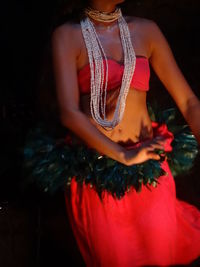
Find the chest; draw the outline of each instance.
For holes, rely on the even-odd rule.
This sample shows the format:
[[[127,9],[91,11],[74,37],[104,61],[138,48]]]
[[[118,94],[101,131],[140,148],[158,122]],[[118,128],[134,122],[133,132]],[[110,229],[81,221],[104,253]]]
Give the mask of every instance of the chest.
[[[96,30],[97,34],[102,46],[107,58],[111,59],[120,64],[124,64],[124,54],[119,30],[116,26],[114,30],[107,31],[105,30]],[[135,54],[141,56],[148,57],[148,44],[144,37],[144,34],[143,34],[139,31],[135,29],[135,30],[130,27],[130,32],[131,40]],[[82,36],[81,35],[79,39],[80,45],[80,50],[79,55],[77,58],[77,63],[76,63],[78,71],[88,64],[89,62],[86,45]]]

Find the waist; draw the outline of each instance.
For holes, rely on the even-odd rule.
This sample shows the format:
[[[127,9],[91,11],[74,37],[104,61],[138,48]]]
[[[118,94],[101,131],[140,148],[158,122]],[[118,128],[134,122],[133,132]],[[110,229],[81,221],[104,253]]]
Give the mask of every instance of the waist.
[[[149,140],[156,137],[157,136],[161,136],[165,139],[164,150],[164,151],[169,152],[172,150],[171,143],[173,141],[174,137],[173,133],[169,131],[167,125],[164,123],[160,123],[153,121],[150,122],[151,126],[152,134],[143,138],[142,138],[135,140],[131,140],[132,136],[130,134],[130,137],[129,142],[125,142],[120,139],[121,140],[116,141],[115,142],[123,146],[127,149],[132,149],[140,147],[143,143],[144,141]],[[73,137],[69,134],[67,134],[67,135],[65,138],[66,143],[68,143],[70,144],[72,139],[70,138]],[[80,144],[84,142],[79,138],[77,136],[73,136],[74,140],[77,139],[75,140]],[[111,139],[114,141],[112,137]],[[88,148],[91,148],[88,146],[87,144]]]
[[[91,123],[103,134],[114,142],[118,143],[122,145],[131,145],[139,141],[145,140],[151,138],[152,138],[153,134],[152,123],[150,119],[148,114],[145,113],[147,112],[142,112],[144,113],[139,114],[138,113],[136,118],[134,114],[127,116],[125,115],[121,122],[113,129],[108,131],[106,130],[94,121],[93,118],[90,118]]]
[[[122,120],[115,128],[110,131],[107,131],[92,118],[89,104],[90,100],[87,96],[82,96],[81,101],[82,110],[96,128],[113,141],[118,143],[119,141],[128,143],[132,142],[136,142],[142,139],[148,138],[152,136],[152,129],[151,120],[149,116],[146,104],[146,93],[130,91],[127,97],[126,101],[126,105]],[[108,94],[108,103],[106,106],[106,116],[108,120],[111,120],[113,117],[116,105],[116,97],[118,96],[113,94],[111,95]]]

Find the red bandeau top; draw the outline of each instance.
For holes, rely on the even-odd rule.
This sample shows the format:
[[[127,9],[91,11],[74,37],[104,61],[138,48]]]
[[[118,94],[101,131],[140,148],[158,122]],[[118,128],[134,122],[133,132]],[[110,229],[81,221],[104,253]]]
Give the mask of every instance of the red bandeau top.
[[[134,89],[142,91],[148,91],[149,89],[150,70],[149,61],[147,57],[138,55],[136,57],[136,64],[130,87],[130,89]],[[117,88],[121,85],[124,68],[124,65],[112,59],[108,59],[108,79],[107,90],[111,90]],[[89,62],[88,64],[84,66],[81,70],[78,71],[78,77],[79,89],[81,94],[86,94],[90,93],[90,67]],[[106,66],[105,61],[104,60],[104,70]]]

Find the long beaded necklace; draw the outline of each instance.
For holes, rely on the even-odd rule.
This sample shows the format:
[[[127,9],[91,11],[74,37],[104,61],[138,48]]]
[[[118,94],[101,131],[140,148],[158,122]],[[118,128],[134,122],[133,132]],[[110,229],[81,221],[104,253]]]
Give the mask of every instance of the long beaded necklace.
[[[81,21],[81,27],[87,50],[89,59],[91,78],[91,93],[90,104],[91,114],[94,120],[106,130],[112,130],[122,120],[125,108],[126,98],[129,90],[132,77],[134,73],[136,63],[136,59],[135,52],[132,45],[129,29],[127,24],[125,20],[122,15],[120,7],[111,13],[102,12],[89,8],[91,9],[85,9],[85,13],[87,16],[85,19]],[[97,34],[93,23],[89,17],[95,20],[100,21],[109,22],[113,21],[118,20],[118,24],[120,32],[120,36],[123,49],[124,59],[124,69],[121,86],[114,113],[112,120],[107,120],[106,115],[106,98],[107,94],[108,74],[108,65],[107,58],[101,43]],[[104,63],[103,58],[104,58],[106,67],[106,71],[104,71]],[[104,115],[102,118],[100,114]],[[103,84],[105,79],[105,85]]]

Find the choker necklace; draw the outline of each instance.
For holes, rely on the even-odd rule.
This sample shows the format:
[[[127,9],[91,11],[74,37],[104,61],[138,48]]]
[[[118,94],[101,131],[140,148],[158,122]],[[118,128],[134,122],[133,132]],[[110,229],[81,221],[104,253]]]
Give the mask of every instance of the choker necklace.
[[[86,46],[89,60],[90,68],[90,72],[91,76],[90,81],[91,90],[90,105],[91,114],[93,119],[106,130],[112,130],[122,119],[125,110],[126,98],[128,94],[131,82],[135,69],[136,61],[136,57],[135,52],[133,48],[130,36],[129,28],[126,22],[121,13],[121,10],[119,10],[120,16],[118,19],[118,23],[123,51],[124,57],[124,69],[121,86],[112,120],[108,120],[106,117],[106,102],[108,79],[108,63],[107,58],[101,43],[94,26],[93,22],[87,17],[81,21],[81,26],[82,32]],[[105,65],[103,64],[105,59]]]
[[[116,8],[113,12],[106,12],[97,10],[90,7],[86,7],[84,11],[87,16],[97,21],[102,22],[112,22],[117,20],[121,16],[121,12],[120,8]]]

